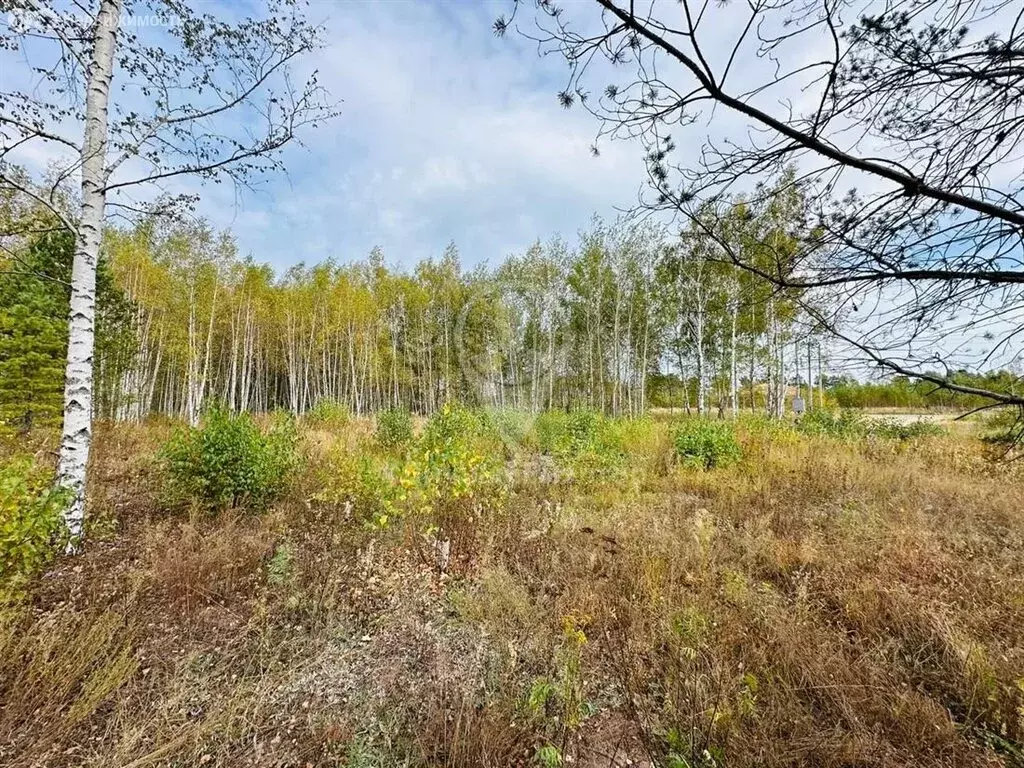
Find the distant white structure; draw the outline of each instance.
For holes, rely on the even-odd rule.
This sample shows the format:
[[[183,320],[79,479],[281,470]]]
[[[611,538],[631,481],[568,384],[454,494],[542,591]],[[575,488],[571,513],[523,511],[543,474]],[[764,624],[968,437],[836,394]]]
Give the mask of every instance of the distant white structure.
[[[793,413],[797,416],[801,416],[805,411],[805,403],[803,398],[799,395],[794,395],[791,405]]]

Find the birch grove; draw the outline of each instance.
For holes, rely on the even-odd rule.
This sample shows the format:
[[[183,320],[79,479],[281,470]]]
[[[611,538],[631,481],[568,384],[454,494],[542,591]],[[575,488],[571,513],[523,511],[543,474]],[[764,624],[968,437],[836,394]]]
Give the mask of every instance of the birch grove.
[[[362,261],[293,267],[282,274],[240,255],[231,236],[202,225],[147,220],[132,228],[106,228],[101,252],[124,308],[120,324],[128,337],[104,345],[97,358],[100,396],[91,408],[99,418],[139,421],[156,412],[194,423],[211,402],[239,411],[268,411],[279,407],[301,415],[328,401],[361,416],[392,407],[428,414],[447,401],[530,410],[585,408],[638,416],[653,407],[679,407],[709,413],[761,408],[779,416],[787,389],[802,376],[820,381],[822,372],[791,364],[794,343],[818,344],[791,300],[740,270],[713,259],[713,243],[695,244],[695,232],[681,238],[664,228],[597,221],[573,243],[560,238],[539,242],[491,269],[465,270],[456,247],[407,268],[389,266],[379,248]]]

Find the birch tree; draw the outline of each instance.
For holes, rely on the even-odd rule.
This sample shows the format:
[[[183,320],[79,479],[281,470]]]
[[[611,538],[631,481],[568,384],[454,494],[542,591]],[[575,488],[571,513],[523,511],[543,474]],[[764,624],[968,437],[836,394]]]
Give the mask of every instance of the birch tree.
[[[94,368],[96,272],[106,211],[112,205],[125,212],[153,207],[165,211],[195,203],[195,196],[178,183],[185,177],[247,185],[259,175],[282,168],[280,151],[302,131],[335,114],[314,73],[295,86],[289,71],[301,57],[317,48],[319,29],[307,23],[293,2],[271,0],[261,17],[228,22],[173,0],[152,0],[148,4],[111,0],[57,7],[32,0],[17,0],[7,6],[14,21],[0,36],[0,47],[35,62],[30,83],[0,89],[0,160],[12,161],[24,152],[49,153],[58,169],[48,191],[41,192],[1,166],[0,182],[46,206],[75,237],[58,482],[74,491],[64,517],[74,547],[81,538],[86,498],[86,476],[94,411]],[[78,206],[62,205],[58,195],[63,183],[78,178]]]

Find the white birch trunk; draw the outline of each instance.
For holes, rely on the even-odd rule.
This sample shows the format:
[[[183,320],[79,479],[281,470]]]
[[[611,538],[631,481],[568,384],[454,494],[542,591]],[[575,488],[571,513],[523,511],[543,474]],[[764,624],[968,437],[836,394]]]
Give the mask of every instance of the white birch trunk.
[[[69,335],[64,394],[64,413],[57,482],[71,490],[73,496],[63,516],[70,538],[69,549],[74,550],[81,538],[85,507],[87,466],[91,440],[96,271],[101,241],[106,195],[106,158],[110,85],[112,80],[116,37],[121,11],[121,0],[101,0],[95,26],[93,47],[87,75],[85,118],[81,162],[81,210],[72,269],[69,321]]]

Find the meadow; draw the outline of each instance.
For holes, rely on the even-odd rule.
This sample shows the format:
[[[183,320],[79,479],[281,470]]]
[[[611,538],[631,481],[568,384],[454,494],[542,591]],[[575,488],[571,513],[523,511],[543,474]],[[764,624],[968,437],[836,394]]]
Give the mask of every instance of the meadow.
[[[396,410],[361,419],[326,401],[301,419],[209,412],[198,430],[167,420],[97,426],[85,551],[75,557],[51,553],[46,476],[55,437],[42,431],[3,443],[2,505],[3,601],[0,611],[0,764],[15,766],[452,766],[656,766],[660,768],[1024,766],[1024,465],[990,445],[980,422],[935,426],[814,411],[798,425],[747,415],[735,421],[674,417],[612,419],[595,413],[476,411],[448,405],[426,420]]]

